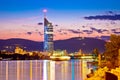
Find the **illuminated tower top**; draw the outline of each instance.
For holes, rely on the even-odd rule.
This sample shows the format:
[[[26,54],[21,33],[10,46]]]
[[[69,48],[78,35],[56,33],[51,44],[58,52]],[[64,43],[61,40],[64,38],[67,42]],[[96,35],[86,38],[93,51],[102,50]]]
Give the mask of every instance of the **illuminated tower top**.
[[[45,19],[46,17],[47,9],[43,9],[44,17]]]

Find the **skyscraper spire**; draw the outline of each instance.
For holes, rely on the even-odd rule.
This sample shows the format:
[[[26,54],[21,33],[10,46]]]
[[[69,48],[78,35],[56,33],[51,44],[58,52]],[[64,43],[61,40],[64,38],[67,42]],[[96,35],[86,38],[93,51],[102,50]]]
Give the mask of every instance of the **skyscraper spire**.
[[[47,9],[43,9],[44,17],[45,19],[46,17]]]

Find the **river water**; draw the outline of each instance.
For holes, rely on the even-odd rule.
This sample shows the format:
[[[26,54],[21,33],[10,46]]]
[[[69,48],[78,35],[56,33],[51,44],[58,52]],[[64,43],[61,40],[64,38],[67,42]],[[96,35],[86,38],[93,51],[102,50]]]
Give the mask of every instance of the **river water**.
[[[93,68],[93,69],[96,67],[94,66],[89,63],[88,62],[87,64],[88,60],[77,60],[63,61],[59,61],[43,60],[19,60],[15,61],[0,61],[0,80],[85,80],[87,74],[90,73],[90,69]]]

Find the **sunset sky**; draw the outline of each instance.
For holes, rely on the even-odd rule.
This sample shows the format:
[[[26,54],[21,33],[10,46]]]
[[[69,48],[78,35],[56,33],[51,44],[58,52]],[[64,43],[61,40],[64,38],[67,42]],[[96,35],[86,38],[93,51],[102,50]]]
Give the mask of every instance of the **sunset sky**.
[[[120,34],[120,0],[0,0],[0,39],[19,38],[28,39],[36,41],[43,41],[43,25],[38,25],[38,23],[43,23],[44,17],[42,10],[45,9],[49,10],[46,12],[47,18],[53,24],[54,28],[54,38],[55,40],[71,38],[72,37],[78,37],[80,32],[80,36],[87,37],[95,37],[108,36],[111,34]]]

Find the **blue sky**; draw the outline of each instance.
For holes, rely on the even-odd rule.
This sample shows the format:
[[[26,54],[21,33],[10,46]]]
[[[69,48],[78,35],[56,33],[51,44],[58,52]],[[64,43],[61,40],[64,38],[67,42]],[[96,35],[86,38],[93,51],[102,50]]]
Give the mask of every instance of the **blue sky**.
[[[85,12],[87,13],[93,11],[93,14],[95,10],[97,12],[101,11],[114,10],[114,11],[119,10],[120,10],[120,0],[0,0],[0,15],[1,13],[0,17],[4,17],[4,18],[9,16],[9,15],[14,17],[15,14],[17,14],[19,18],[20,17],[25,15],[25,16],[30,15],[30,16],[33,15],[39,15],[37,14],[41,13],[42,9],[46,8],[47,9],[50,11],[52,11],[56,14],[57,13],[59,15],[57,12],[61,13],[60,14],[69,11],[67,12],[74,13],[79,12],[83,13]],[[39,11],[39,13],[35,13],[38,11]],[[53,14],[52,12],[51,14]]]
[[[10,12],[19,11],[34,10],[37,10],[43,8],[47,8],[59,10],[85,10],[83,9],[90,10],[97,10],[101,9],[99,10],[114,9],[119,10],[120,8],[119,3],[120,5],[120,0],[0,0],[0,11],[5,11],[9,12],[10,10]]]
[[[40,27],[36,24],[39,22],[43,22],[43,15],[42,11],[43,9],[47,9],[48,10],[47,15],[48,18],[53,24],[54,25],[58,24],[57,25],[59,26],[54,28],[57,30],[69,29],[77,30],[84,27],[81,26],[85,26],[84,29],[88,29],[88,30],[92,29],[89,27],[93,27],[99,29],[110,29],[115,28],[115,29],[119,28],[120,22],[120,20],[98,20],[85,20],[84,17],[94,16],[99,15],[111,15],[110,11],[115,14],[120,14],[120,0],[0,0],[0,24],[1,30],[0,34],[5,35],[6,35],[9,33],[8,32],[15,35],[8,38],[15,38],[17,33],[18,34],[17,37],[22,37],[18,35],[20,34],[24,35],[26,38],[26,33],[30,33],[29,32],[36,34],[35,30],[40,32],[43,33],[42,31],[43,27]],[[1,39],[7,38],[7,36],[0,36],[0,40]],[[66,32],[67,34],[67,30],[66,30],[62,31],[65,33]],[[31,38],[30,35],[28,35],[28,38]],[[111,23],[115,23],[116,24],[111,24]],[[72,35],[72,37],[74,36],[76,35]],[[5,33],[6,31],[7,33]],[[101,35],[103,35],[102,33]],[[34,38],[33,40],[35,40]],[[69,31],[71,30],[68,30]]]
[[[91,13],[95,14],[94,13],[112,10],[115,11],[120,10],[120,0],[0,0],[0,12],[1,16],[0,14],[1,19],[5,19],[6,18],[8,19],[9,17],[16,18],[26,17],[38,15],[42,15],[41,13],[44,8],[48,9],[49,13],[49,17],[51,14],[51,16],[55,14],[55,15],[57,14],[59,16],[63,16],[63,15],[59,15],[65,13],[66,15],[64,15],[65,17],[69,12],[72,15],[79,15],[79,16],[83,14],[84,14],[88,15],[88,12],[90,16]],[[78,14],[75,14],[76,13]]]

